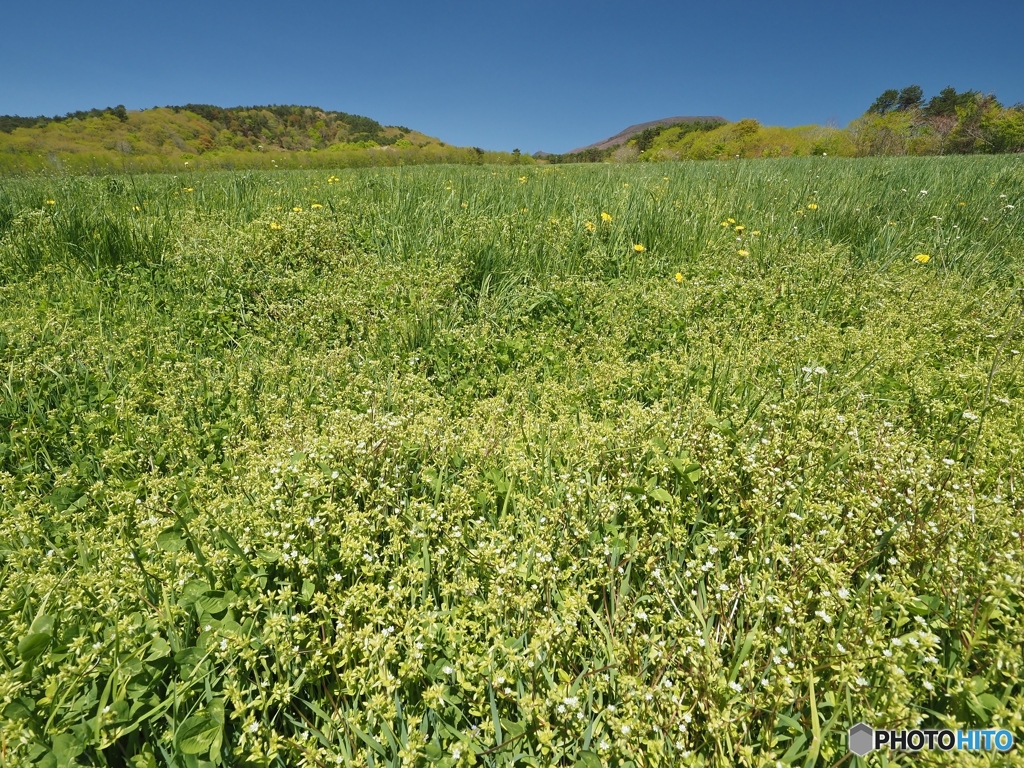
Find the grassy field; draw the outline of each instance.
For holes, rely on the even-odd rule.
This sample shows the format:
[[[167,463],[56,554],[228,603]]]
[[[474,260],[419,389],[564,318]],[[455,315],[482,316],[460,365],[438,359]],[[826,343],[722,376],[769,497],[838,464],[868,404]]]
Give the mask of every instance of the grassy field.
[[[853,722],[1004,727],[1024,737],[1024,374],[1024,157],[864,159],[518,168],[425,168],[0,181],[0,764],[148,766],[519,765],[849,765],[844,733]],[[932,763],[990,765],[993,757],[933,754]],[[895,755],[872,764],[908,765],[922,758]]]

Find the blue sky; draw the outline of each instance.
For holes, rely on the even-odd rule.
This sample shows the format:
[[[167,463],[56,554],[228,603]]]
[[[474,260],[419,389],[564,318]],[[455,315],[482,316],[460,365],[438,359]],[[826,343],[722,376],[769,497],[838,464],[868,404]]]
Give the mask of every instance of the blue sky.
[[[928,97],[947,85],[995,93],[1005,105],[1024,101],[1024,3],[1014,0],[969,4],[948,1],[835,3],[818,1],[708,3],[592,0],[588,2],[463,2],[264,2],[100,2],[9,3],[3,12],[4,31],[0,43],[0,114],[49,115],[122,103],[130,109],[193,102],[224,106],[296,103],[366,115],[386,124],[402,124],[456,144],[494,149],[561,152],[610,136],[630,124],[679,114],[720,115],[733,121],[747,116],[777,126],[832,122],[842,125],[861,114],[882,90],[919,83]]]

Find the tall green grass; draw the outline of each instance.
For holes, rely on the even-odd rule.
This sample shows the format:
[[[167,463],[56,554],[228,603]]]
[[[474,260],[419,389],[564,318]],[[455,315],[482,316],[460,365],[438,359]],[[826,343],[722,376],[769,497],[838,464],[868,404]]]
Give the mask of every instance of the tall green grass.
[[[1021,565],[1023,165],[1007,157],[524,168],[457,167],[3,181],[0,204],[0,762],[48,765],[831,765],[848,760],[844,732],[854,722],[1021,728],[1024,595]]]

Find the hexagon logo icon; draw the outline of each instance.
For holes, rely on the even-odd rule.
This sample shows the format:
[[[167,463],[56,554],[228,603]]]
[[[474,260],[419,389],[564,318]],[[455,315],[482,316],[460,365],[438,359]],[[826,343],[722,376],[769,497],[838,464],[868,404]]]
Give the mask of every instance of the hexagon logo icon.
[[[856,755],[863,757],[873,750],[874,747],[873,728],[865,723],[859,722],[851,727],[848,732],[848,747],[849,751]]]

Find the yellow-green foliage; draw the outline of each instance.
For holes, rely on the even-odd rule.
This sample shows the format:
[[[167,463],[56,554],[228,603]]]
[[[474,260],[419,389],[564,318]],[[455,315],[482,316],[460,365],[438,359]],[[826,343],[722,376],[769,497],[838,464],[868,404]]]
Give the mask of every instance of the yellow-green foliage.
[[[527,168],[467,167],[4,180],[0,186],[0,755],[3,765],[230,766],[699,766],[850,765],[844,734],[852,723],[1024,729],[1024,466],[1023,165],[1018,157],[849,160],[815,158],[776,161]],[[932,764],[992,765],[989,755],[932,753]],[[756,148],[761,129],[721,139]],[[918,765],[920,755],[889,753],[887,765]]]
[[[790,128],[762,125],[756,120],[747,119],[734,123],[729,123],[708,131],[687,131],[685,127],[668,128],[657,137],[650,148],[643,153],[642,159],[654,161],[684,159],[693,160],[786,157],[826,154],[836,156],[852,156],[854,152],[848,135],[841,130],[812,126]]]
[[[531,163],[533,159],[513,157],[510,153],[490,152],[482,153],[466,148],[449,147],[435,139],[414,131],[407,132],[397,127],[380,127],[380,140],[393,142],[385,152],[371,139],[348,141],[349,131],[333,126],[335,141],[325,144],[314,125],[309,136],[267,112],[261,113],[274,137],[274,143],[228,130],[190,111],[165,108],[128,112],[124,122],[112,114],[53,122],[39,127],[20,127],[9,133],[0,132],[0,175],[63,171],[74,173],[180,171],[204,169],[328,168],[449,162]],[[328,150],[330,157],[323,157],[318,150]]]

